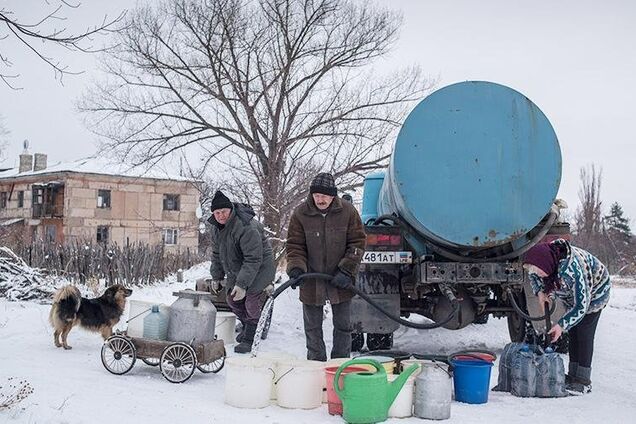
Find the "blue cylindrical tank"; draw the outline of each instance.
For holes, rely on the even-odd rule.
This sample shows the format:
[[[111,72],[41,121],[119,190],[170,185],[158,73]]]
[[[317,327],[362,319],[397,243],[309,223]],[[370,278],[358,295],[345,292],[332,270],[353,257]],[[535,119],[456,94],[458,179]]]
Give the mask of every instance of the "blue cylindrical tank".
[[[363,187],[363,195],[361,217],[363,223],[367,223],[370,219],[374,219],[378,217],[378,200],[385,176],[385,172],[379,171],[367,175],[364,180]]]
[[[442,246],[469,250],[501,245],[524,236],[547,214],[557,194],[561,177],[561,153],[556,135],[548,119],[534,103],[520,93],[508,87],[489,82],[469,81],[448,86],[436,91],[420,102],[407,117],[399,133],[379,197],[378,210],[380,214],[397,213],[417,231]]]

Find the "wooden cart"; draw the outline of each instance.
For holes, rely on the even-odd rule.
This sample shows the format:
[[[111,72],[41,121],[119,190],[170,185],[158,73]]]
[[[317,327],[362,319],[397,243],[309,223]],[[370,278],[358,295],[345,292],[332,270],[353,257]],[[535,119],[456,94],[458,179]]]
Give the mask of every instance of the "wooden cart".
[[[204,373],[217,373],[223,368],[226,355],[223,340],[214,340],[207,343],[198,344],[147,339],[127,336],[125,332],[111,336],[105,341],[101,351],[102,364],[110,372],[117,375],[123,375],[130,371],[139,357],[146,365],[159,366],[162,375],[169,381],[173,383],[182,383],[188,380],[193,375],[195,368]]]

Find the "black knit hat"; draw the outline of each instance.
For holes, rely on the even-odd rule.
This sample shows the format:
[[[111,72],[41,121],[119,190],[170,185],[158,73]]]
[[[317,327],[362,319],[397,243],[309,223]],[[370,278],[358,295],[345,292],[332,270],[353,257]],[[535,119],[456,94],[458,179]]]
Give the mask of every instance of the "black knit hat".
[[[329,173],[319,173],[313,180],[310,186],[310,193],[319,193],[332,196],[337,196],[337,188],[335,184],[333,175]]]
[[[227,208],[232,209],[232,204],[229,198],[223,194],[221,190],[217,190],[214,195],[211,204],[211,211],[213,212],[218,209]]]

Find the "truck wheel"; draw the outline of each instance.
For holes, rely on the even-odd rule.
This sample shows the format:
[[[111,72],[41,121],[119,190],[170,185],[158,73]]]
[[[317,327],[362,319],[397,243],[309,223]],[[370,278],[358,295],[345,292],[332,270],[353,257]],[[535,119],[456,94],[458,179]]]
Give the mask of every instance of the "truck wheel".
[[[351,336],[351,351],[354,352],[360,352],[364,345],[364,333],[352,333]]]
[[[476,316],[473,322],[475,324],[487,324],[489,317],[489,315],[487,314],[484,314]]]
[[[382,350],[390,350],[393,345],[393,333],[386,334],[370,333],[367,336],[367,346],[369,351]]]

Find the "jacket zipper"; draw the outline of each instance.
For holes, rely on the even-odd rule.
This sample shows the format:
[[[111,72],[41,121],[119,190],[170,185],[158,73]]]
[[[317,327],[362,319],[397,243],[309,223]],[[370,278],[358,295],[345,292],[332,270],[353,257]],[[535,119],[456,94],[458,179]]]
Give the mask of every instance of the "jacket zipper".
[[[327,258],[326,257],[327,248],[326,237],[326,219],[327,215],[323,214],[322,238],[323,258],[323,265],[322,272],[326,273]]]

